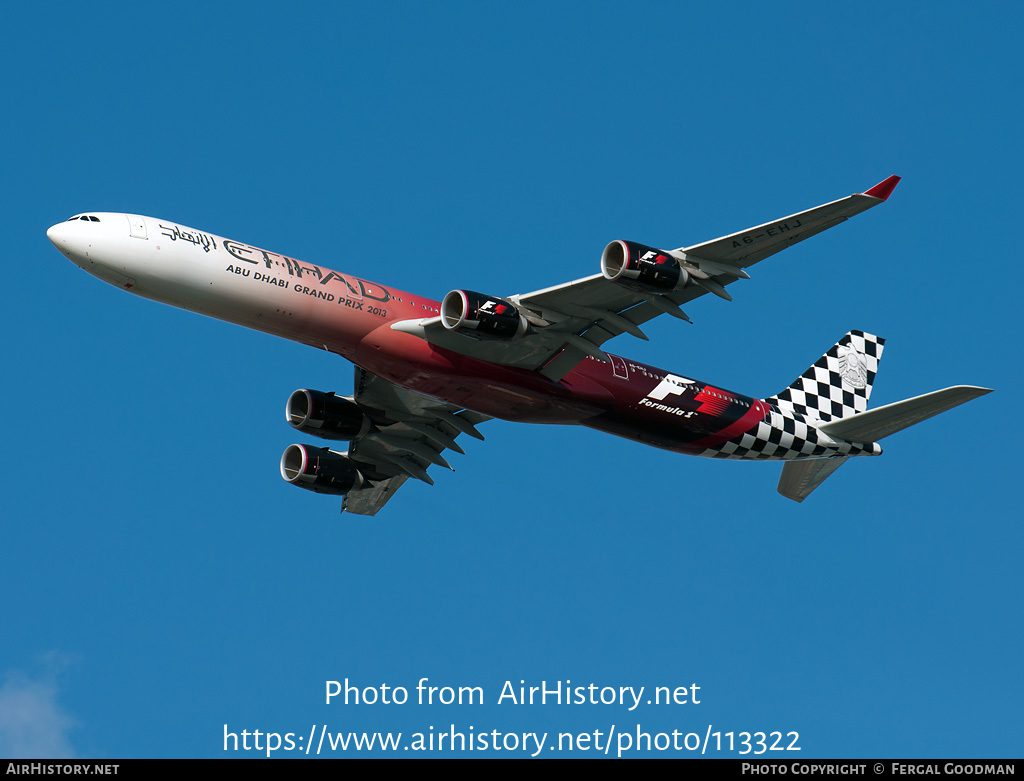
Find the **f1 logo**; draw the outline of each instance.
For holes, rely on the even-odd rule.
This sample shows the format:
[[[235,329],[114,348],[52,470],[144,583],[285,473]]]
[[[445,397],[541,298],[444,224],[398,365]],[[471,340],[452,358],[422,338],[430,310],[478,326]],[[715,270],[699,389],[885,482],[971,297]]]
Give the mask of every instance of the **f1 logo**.
[[[648,394],[648,398],[655,399],[661,401],[668,395],[679,395],[685,392],[688,386],[695,382],[685,378],[670,374],[666,374],[659,384]]]
[[[508,307],[494,300],[487,300],[484,304],[480,306],[478,311],[482,313],[488,313],[492,312],[496,314],[503,314]]]

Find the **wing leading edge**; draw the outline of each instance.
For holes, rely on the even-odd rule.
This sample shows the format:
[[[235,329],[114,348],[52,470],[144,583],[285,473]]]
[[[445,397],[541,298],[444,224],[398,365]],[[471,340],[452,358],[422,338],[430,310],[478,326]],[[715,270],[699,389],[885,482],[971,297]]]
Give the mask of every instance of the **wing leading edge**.
[[[587,355],[606,361],[600,345],[623,332],[646,339],[640,325],[664,313],[689,321],[681,306],[710,292],[731,301],[726,286],[749,276],[744,269],[887,200],[901,178],[893,175],[864,193],[858,193],[817,207],[703,243],[666,252],[687,271],[691,283],[671,292],[645,293],[613,282],[601,273],[535,292],[509,297],[510,301],[534,326],[522,337],[508,340],[483,339],[473,334],[445,329],[440,317],[395,322],[391,328],[421,337],[431,344],[482,360],[538,371],[557,382]]]

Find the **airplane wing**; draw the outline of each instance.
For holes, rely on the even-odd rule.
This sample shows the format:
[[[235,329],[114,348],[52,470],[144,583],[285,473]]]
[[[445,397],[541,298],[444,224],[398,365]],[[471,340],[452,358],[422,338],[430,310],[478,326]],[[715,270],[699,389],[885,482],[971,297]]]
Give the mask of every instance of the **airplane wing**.
[[[442,454],[447,449],[465,453],[455,440],[461,433],[484,439],[474,425],[491,419],[486,415],[462,409],[422,394],[402,388],[356,366],[354,399],[373,421],[372,431],[351,440],[347,456],[359,464],[360,470],[372,484],[349,492],[341,509],[357,514],[375,515],[410,476],[433,485],[433,480],[426,470],[433,464],[451,468]]]
[[[537,371],[557,382],[587,355],[602,361],[608,360],[599,346],[623,332],[647,340],[639,325],[663,313],[689,321],[681,306],[710,292],[731,301],[726,287],[739,279],[749,279],[745,269],[774,254],[887,200],[901,178],[894,175],[866,191],[714,240],[669,251],[653,250],[673,259],[686,273],[688,282],[674,290],[644,289],[615,282],[602,273],[534,292],[493,301],[512,304],[530,326],[515,338],[495,339],[470,330],[445,328],[441,317],[395,322],[391,328],[417,335],[431,344],[479,359]]]

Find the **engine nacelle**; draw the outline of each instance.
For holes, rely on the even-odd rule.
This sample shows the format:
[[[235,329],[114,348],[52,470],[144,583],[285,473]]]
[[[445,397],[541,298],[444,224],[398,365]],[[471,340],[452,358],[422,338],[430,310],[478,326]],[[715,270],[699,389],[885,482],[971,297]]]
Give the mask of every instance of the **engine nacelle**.
[[[514,339],[526,335],[529,324],[512,303],[504,299],[471,291],[453,290],[444,297],[441,306],[441,323],[447,330],[456,331],[464,329],[472,330],[479,334],[498,339]]]
[[[286,421],[299,431],[332,440],[348,440],[365,434],[371,429],[371,421],[354,401],[329,393],[301,388],[291,394],[286,405]]]
[[[652,293],[664,293],[684,287],[689,281],[689,274],[680,264],[680,262],[666,251],[629,241],[616,240],[608,244],[602,253],[601,262],[602,273],[605,278],[641,292]]]
[[[282,477],[288,482],[301,488],[323,494],[344,495],[363,486],[365,479],[354,462],[342,455],[325,448],[319,448],[311,445],[293,444],[286,449],[281,458],[280,469]]]

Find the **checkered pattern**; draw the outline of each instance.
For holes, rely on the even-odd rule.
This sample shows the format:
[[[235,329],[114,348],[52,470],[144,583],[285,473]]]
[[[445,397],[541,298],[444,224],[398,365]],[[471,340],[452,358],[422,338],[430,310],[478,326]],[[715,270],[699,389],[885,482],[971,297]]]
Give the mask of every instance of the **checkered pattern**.
[[[870,455],[872,451],[856,445],[823,437],[814,426],[803,419],[784,414],[772,413],[749,431],[714,448],[710,448],[699,454],[705,457],[752,460],[781,460],[838,456]],[[772,425],[773,419],[778,425]]]
[[[776,396],[766,399],[768,403],[777,406],[779,411],[825,422],[865,411],[884,345],[884,339],[859,331],[850,331],[788,388]]]
[[[788,388],[776,396],[763,400],[773,410],[748,431],[700,454],[707,457],[734,459],[782,460],[842,456],[870,455],[877,451],[850,443],[834,440],[819,432],[814,424],[845,417],[865,411],[884,345],[884,339],[859,331],[850,331]]]

